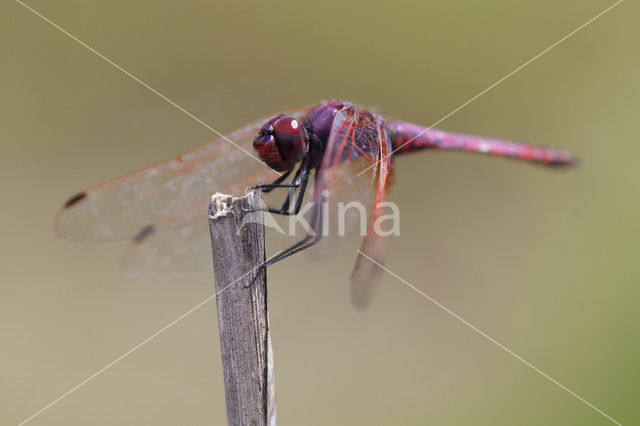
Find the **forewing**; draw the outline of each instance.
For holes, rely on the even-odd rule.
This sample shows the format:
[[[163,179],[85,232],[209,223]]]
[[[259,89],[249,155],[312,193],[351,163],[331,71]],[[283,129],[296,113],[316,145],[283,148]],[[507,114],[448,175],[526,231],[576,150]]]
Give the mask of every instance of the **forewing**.
[[[260,126],[265,122],[266,118],[247,125],[226,136],[234,144],[223,138],[219,138],[171,159],[104,183],[84,191],[71,198],[59,213],[56,222],[56,231],[60,236],[73,240],[113,240],[128,239],[141,235],[160,218],[171,217],[172,222],[163,224],[166,230],[191,221],[192,217],[179,215],[184,208],[198,202],[202,203],[201,217],[206,217],[208,198],[213,192],[229,192],[235,195],[242,195],[245,186],[275,179],[278,175],[256,158],[251,157],[248,153],[253,154],[252,140]],[[309,111],[305,108],[286,112],[299,118]]]

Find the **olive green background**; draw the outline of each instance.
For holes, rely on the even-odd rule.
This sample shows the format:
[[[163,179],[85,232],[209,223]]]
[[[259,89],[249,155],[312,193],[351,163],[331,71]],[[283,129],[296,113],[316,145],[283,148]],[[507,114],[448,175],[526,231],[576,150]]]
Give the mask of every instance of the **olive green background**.
[[[573,150],[583,159],[581,167],[570,171],[550,170],[505,160],[457,153],[425,152],[397,159],[391,199],[401,208],[401,236],[388,239],[388,268],[621,423],[627,425],[640,423],[639,271],[640,201],[638,5],[627,0],[437,126],[443,129],[550,144]],[[119,265],[128,243],[75,244],[54,237],[52,222],[65,198],[83,188],[180,153],[212,138],[211,132],[14,1],[0,4],[0,193],[2,197],[0,213],[0,424],[17,424],[212,294],[212,271],[181,278],[131,280],[123,276]],[[386,117],[430,125],[611,5],[612,1],[596,1],[254,2],[55,1],[30,0],[29,5],[223,133],[264,115],[337,97],[374,109]],[[282,425],[605,425],[614,423],[387,273],[370,308],[363,312],[353,309],[348,299],[348,279],[359,240],[351,239],[322,261],[299,255],[268,270],[279,417]],[[33,419],[32,425],[205,425],[226,423],[215,302],[209,302]]]

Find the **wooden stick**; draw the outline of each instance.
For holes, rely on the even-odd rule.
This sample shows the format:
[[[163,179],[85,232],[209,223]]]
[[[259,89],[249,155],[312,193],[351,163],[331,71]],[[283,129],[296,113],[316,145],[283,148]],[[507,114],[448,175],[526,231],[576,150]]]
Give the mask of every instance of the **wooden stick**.
[[[258,271],[257,267],[265,261],[264,227],[262,211],[253,211],[262,204],[259,192],[252,192],[241,198],[236,198],[223,194],[214,194],[210,205],[209,214],[222,358],[228,425],[277,425],[277,419],[273,378],[273,364],[267,300],[266,273],[262,273],[250,287],[246,287]]]

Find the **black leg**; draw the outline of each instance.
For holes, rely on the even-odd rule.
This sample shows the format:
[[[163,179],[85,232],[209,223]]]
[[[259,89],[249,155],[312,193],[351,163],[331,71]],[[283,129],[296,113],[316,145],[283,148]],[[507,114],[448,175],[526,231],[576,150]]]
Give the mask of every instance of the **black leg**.
[[[265,269],[270,266],[289,257],[314,245],[321,240],[322,236],[321,221],[322,223],[322,211],[321,206],[314,206],[311,224],[313,234],[308,234],[302,239],[267,261],[258,267],[258,271],[252,279],[246,286],[250,287]],[[298,199],[296,205],[296,209],[299,211],[303,194],[301,194]],[[303,193],[308,181],[308,175],[300,191]]]
[[[303,201],[310,175],[308,164],[307,162],[303,162],[296,173],[293,181],[289,184],[275,183],[255,186],[251,189],[257,189],[268,192],[275,188],[290,188],[288,195],[280,209],[268,207],[260,210],[275,214],[291,216],[299,213]],[[294,197],[298,188],[300,188],[293,211],[289,211],[290,202]]]
[[[294,216],[298,214],[301,208],[304,197],[309,179],[309,173],[305,171],[300,175],[300,179],[299,183],[296,182],[295,186],[291,187],[288,195],[280,209],[267,208],[266,210],[270,213],[275,214],[290,216]],[[297,198],[294,207],[293,211],[290,211],[290,201],[295,197],[297,188],[301,188],[298,192]]]
[[[281,182],[282,182],[288,178],[291,173],[291,169],[283,174],[273,182],[271,184],[259,185],[248,188],[251,190],[256,189],[260,189],[264,192],[269,192],[273,189],[277,187],[280,187]]]
[[[304,197],[309,179],[309,175],[308,172],[303,181],[302,181],[296,202],[293,212],[294,216],[298,214],[301,208]],[[283,205],[281,209],[283,211],[288,211],[289,209],[290,200],[292,199],[295,194],[295,190],[294,192],[289,194]]]

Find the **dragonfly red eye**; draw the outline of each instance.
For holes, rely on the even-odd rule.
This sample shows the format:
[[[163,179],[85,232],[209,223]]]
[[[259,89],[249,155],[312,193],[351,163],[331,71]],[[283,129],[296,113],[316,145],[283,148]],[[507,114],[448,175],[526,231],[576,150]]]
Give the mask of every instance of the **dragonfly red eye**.
[[[306,153],[308,140],[306,132],[302,124],[298,119],[288,116],[275,116],[265,123],[254,140],[253,145],[262,159],[268,166],[280,171],[287,171],[293,168],[294,165],[304,157]]]

